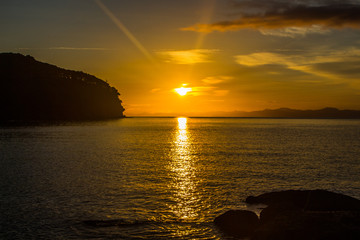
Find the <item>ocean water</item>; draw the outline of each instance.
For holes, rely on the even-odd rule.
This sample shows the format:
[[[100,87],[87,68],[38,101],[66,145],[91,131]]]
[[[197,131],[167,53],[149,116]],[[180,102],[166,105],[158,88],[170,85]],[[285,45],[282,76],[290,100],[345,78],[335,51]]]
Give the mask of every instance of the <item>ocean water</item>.
[[[213,218],[229,209],[247,209],[244,200],[247,196],[272,191],[291,189],[325,189],[360,198],[360,120],[312,119],[252,119],[230,118],[128,118],[114,121],[75,123],[63,123],[55,125],[19,126],[0,127],[0,239],[226,239],[213,224]]]

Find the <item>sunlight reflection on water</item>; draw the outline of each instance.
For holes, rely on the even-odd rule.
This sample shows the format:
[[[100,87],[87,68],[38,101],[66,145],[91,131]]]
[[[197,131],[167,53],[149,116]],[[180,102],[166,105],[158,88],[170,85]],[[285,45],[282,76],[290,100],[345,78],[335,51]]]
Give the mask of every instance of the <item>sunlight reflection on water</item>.
[[[0,217],[0,239],[186,239],[225,239],[213,224],[214,218],[229,209],[245,209],[244,199],[250,195],[257,195],[265,192],[292,189],[325,189],[360,198],[359,158],[360,154],[360,120],[298,119],[171,118],[127,118],[116,121],[93,123],[72,123],[50,126],[0,127],[0,161],[2,165],[0,169],[0,210],[3,218]],[[120,223],[107,227],[95,227],[82,224],[87,220],[113,220]]]
[[[196,174],[196,168],[192,156],[194,149],[192,148],[191,135],[187,127],[187,118],[178,118],[178,125],[174,139],[174,147],[172,157],[170,164],[171,174],[171,182],[170,184],[173,191],[173,200],[175,204],[171,205],[170,207],[174,215],[178,218],[184,221],[190,221],[195,220],[198,216],[197,208],[197,203],[199,200],[196,193],[197,189]]]

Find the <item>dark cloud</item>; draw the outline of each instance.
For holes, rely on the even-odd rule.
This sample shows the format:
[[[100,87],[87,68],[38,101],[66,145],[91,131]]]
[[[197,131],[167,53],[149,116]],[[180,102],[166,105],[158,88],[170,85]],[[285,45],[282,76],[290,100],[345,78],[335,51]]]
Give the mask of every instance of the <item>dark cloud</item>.
[[[239,10],[240,19],[218,22],[210,24],[196,24],[192,26],[181,29],[183,30],[204,32],[221,31],[227,31],[245,29],[269,30],[295,27],[302,28],[308,28],[314,26],[320,26],[324,28],[353,28],[360,29],[360,3],[356,1],[291,1],[257,0],[259,1],[233,1],[231,4]]]
[[[355,5],[360,4],[359,0],[356,1],[352,0],[230,0],[231,4],[230,4],[233,8],[237,8],[241,12],[245,13],[251,11],[251,10],[261,12],[266,12],[281,11],[299,6],[307,6],[312,7],[321,6],[325,6],[344,5],[342,4],[351,5]]]
[[[322,63],[314,64],[312,67],[313,70],[320,72],[328,73],[334,75],[345,78],[346,79],[355,79],[360,80],[360,70],[359,68],[360,64],[360,60],[356,61],[350,61],[336,62]]]

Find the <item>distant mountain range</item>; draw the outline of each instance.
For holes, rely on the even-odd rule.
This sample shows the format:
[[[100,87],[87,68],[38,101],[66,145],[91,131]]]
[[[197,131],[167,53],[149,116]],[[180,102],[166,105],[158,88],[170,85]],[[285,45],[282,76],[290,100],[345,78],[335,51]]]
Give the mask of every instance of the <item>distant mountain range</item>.
[[[340,110],[336,108],[327,107],[322,109],[316,110],[299,110],[287,108],[271,109],[267,109],[259,111],[245,112],[246,111],[225,112],[217,113],[218,116],[233,117],[257,117],[280,118],[332,118],[351,119],[355,119],[360,118],[360,110]]]
[[[82,72],[63,69],[53,65],[37,61],[32,57],[19,54],[9,53],[0,53],[0,121],[39,121],[68,120],[99,120],[124,117],[122,102],[118,97],[120,95],[117,90],[106,82],[91,75]]]

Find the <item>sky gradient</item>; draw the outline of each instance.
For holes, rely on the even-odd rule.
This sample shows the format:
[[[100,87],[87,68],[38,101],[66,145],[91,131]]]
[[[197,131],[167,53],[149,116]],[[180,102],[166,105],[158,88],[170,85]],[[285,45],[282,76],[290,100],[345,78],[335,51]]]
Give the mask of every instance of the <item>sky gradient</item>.
[[[221,112],[248,111],[286,107],[298,109],[317,109],[327,107],[360,110],[360,1],[342,0],[300,0],[296,1],[274,0],[184,0],[180,1],[158,0],[65,0],[61,1],[49,0],[6,0],[0,2],[0,51],[30,54],[40,61],[51,63],[63,68],[83,71],[107,81],[119,90],[128,116],[208,116],[221,115]],[[185,96],[178,95],[174,88],[192,88]]]

